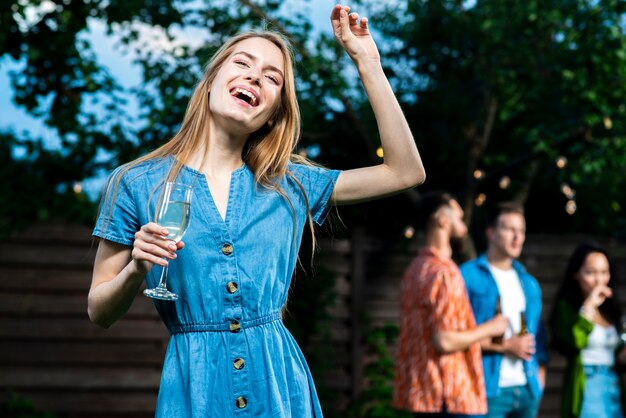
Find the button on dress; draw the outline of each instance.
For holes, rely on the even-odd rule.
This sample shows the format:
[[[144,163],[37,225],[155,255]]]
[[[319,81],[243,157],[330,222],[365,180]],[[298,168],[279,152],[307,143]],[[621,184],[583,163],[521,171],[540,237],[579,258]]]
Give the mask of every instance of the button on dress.
[[[185,246],[169,264],[167,287],[180,297],[175,302],[154,300],[154,304],[171,335],[164,362],[156,412],[156,417],[322,417],[322,412],[309,369],[296,341],[280,320],[280,312],[286,301],[307,217],[306,200],[316,223],[322,224],[339,171],[290,163],[288,169],[302,186],[307,198],[292,177],[286,176],[279,182],[289,201],[276,192],[256,185],[252,171],[245,164],[232,173],[225,220],[220,216],[203,174],[184,165],[176,181],[193,185],[190,225],[183,239]],[[106,196],[93,235],[120,244],[132,246],[135,232],[143,225],[154,220],[156,205],[165,178],[174,160],[171,156],[142,163],[123,173],[118,168],[110,178],[120,182],[115,197]],[[162,270],[156,265],[145,278],[149,288],[156,287]]]

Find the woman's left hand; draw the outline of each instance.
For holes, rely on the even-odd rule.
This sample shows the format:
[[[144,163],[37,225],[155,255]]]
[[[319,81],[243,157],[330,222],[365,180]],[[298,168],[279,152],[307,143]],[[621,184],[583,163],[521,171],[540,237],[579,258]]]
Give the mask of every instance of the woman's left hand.
[[[346,51],[353,61],[357,63],[361,60],[366,59],[380,62],[380,55],[368,27],[368,19],[364,17],[359,18],[358,13],[349,13],[351,7],[338,4],[333,8],[330,16],[334,34],[336,39],[339,43]]]

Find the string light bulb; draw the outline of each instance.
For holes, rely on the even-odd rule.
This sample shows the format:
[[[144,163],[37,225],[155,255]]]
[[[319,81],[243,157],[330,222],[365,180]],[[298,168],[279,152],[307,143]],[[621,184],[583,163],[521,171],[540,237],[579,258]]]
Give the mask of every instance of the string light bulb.
[[[608,130],[612,129],[612,121],[609,116],[605,116],[603,119],[603,123],[605,128]]]
[[[563,183],[561,186],[561,192],[570,200],[574,198],[575,196],[575,190],[570,187],[567,183]]]
[[[484,193],[480,193],[475,199],[475,202],[476,206],[480,207],[481,206],[485,203],[486,199],[486,195]]]
[[[483,171],[477,169],[473,172],[473,176],[475,179],[479,179],[483,177]]]
[[[556,160],[556,166],[560,169],[562,169],[567,165],[568,161],[566,157],[564,156],[559,156]]]
[[[506,176],[504,176],[500,179],[499,183],[499,187],[504,190],[508,188],[511,182],[511,181],[510,177]]]
[[[404,235],[406,239],[412,239],[415,233],[415,229],[411,226],[407,226],[404,231]]]
[[[568,201],[566,204],[566,212],[570,215],[574,215],[577,209],[577,205],[575,201],[573,200],[568,200]]]
[[[73,185],[73,189],[74,193],[78,194],[82,193],[83,189],[82,183],[80,182],[75,182]]]
[[[384,152],[382,147],[378,147],[376,151],[376,155],[380,158],[383,158],[384,156]]]

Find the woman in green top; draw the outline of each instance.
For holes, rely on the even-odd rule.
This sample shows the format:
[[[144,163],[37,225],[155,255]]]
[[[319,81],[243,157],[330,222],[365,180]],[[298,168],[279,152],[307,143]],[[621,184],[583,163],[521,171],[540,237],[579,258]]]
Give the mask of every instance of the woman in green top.
[[[594,243],[584,243],[578,247],[570,258],[564,279],[555,299],[554,310],[550,321],[554,348],[567,358],[567,366],[562,387],[561,406],[561,418],[624,418],[623,400],[625,392],[615,368],[620,364],[626,363],[626,353],[623,342],[619,339],[620,325],[620,310],[616,292],[616,278],[606,249]]]

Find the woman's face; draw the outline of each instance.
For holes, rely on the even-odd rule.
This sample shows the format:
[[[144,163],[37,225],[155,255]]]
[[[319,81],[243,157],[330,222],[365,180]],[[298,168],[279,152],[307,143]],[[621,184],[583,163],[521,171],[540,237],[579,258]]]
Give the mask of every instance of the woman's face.
[[[284,63],[284,57],[280,49],[275,44],[265,39],[256,37],[246,39],[236,44],[232,52],[218,71],[211,87],[209,103],[212,115],[217,125],[229,132],[239,135],[248,135],[256,131],[268,122],[280,103],[285,74]]]
[[[587,255],[584,262],[579,270],[576,274],[576,278],[578,281],[584,297],[590,294],[591,290],[598,285],[603,285],[607,286],[610,280],[609,262],[605,255],[599,252],[592,252]]]

